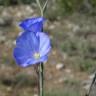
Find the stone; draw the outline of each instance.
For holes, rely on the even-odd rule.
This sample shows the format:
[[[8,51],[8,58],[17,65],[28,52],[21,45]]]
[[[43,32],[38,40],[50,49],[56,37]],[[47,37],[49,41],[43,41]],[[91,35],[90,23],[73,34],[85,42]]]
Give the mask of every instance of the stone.
[[[94,78],[95,74],[94,73],[90,75],[89,78],[90,79],[92,80]]]
[[[13,43],[13,45],[16,45],[16,40],[14,40]]]
[[[38,94],[34,94],[34,96],[38,96]]]
[[[59,70],[63,69],[65,67],[63,63],[59,63],[56,65],[56,69]]]
[[[59,77],[58,83],[62,83],[68,79],[66,77],[62,78],[64,77],[60,78]]]
[[[64,71],[67,73],[71,73],[71,69],[68,69],[68,68]]]
[[[53,25],[52,25],[48,27],[50,28],[48,29],[52,30],[56,27]]]
[[[62,56],[64,59],[64,60],[68,58],[68,57],[67,53],[63,52]]]
[[[84,80],[82,83],[84,89],[88,90],[89,89],[92,82],[91,80]]]
[[[84,89],[89,90],[90,86],[91,85],[87,85],[83,86]]]
[[[4,36],[0,36],[0,43],[5,42],[6,41],[6,37]]]

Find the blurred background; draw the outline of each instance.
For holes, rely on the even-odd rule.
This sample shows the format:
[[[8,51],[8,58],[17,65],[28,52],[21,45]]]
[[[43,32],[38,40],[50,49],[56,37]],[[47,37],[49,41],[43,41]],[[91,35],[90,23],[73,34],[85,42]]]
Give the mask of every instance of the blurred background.
[[[96,68],[96,0],[49,0],[49,1],[46,13],[45,11],[45,16],[48,20],[45,24],[45,30],[50,36],[52,44],[52,50],[50,54],[49,55],[49,59],[47,63],[45,65],[45,96],[84,96],[85,94],[88,90],[95,72]],[[27,68],[21,68],[17,66],[13,58],[12,53],[13,49],[15,46],[15,41],[19,33],[23,31],[23,30],[18,27],[18,23],[26,18],[40,16],[40,14],[37,6],[35,0],[0,0],[0,96],[38,96],[37,93],[37,82],[35,74],[33,67]],[[41,0],[42,4],[46,0]]]

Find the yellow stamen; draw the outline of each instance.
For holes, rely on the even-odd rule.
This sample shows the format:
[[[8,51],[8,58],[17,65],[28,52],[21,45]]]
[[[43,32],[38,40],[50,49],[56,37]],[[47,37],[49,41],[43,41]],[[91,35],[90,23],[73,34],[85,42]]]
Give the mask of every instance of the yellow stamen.
[[[34,56],[35,59],[39,59],[40,58],[40,54],[39,53],[35,53]]]

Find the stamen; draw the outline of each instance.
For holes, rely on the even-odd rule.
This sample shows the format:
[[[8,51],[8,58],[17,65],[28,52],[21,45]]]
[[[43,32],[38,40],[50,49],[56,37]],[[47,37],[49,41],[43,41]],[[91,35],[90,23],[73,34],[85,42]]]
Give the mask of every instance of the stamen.
[[[39,59],[40,58],[40,54],[39,53],[35,53],[34,56],[35,59]]]

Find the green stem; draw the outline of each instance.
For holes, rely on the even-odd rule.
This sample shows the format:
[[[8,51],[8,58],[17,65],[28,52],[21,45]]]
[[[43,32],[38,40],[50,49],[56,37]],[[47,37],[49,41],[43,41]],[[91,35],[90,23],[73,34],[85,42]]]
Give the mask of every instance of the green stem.
[[[46,0],[45,5],[44,3],[42,10],[43,10],[43,14],[46,10],[46,8],[49,0]]]
[[[39,0],[36,0],[36,2],[40,10],[41,17],[42,15],[43,17],[43,9],[41,5]]]
[[[40,10],[40,13],[43,18],[44,13],[46,10],[47,5],[49,0],[46,0],[46,1],[43,6],[42,8],[40,1],[41,0],[36,0],[36,2]]]
[[[39,85],[40,89],[39,87],[40,92],[40,96],[44,96],[44,88],[43,90],[44,86],[43,87],[44,83],[44,67],[43,63],[40,63],[39,68]]]
[[[38,67],[39,67],[39,77],[38,75],[39,83],[39,96],[44,96],[44,64],[42,63],[40,63]],[[43,6],[42,8],[40,1],[41,0],[36,0],[36,2],[40,10],[40,13],[43,18],[44,14],[45,10],[46,12],[47,3],[48,5],[48,0],[46,0],[46,1]],[[43,29],[42,27],[42,31],[43,33]]]

